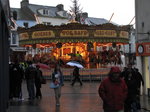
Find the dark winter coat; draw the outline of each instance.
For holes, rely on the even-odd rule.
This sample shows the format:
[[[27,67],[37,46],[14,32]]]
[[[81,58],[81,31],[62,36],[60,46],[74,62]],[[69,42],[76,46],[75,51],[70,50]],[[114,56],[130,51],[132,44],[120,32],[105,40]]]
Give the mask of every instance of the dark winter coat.
[[[39,88],[41,88],[41,84],[43,79],[42,71],[38,69],[36,70],[35,81],[35,86]]]
[[[75,77],[79,77],[80,76],[79,72],[79,68],[77,66],[73,71],[73,76]]]
[[[26,68],[25,72],[25,76],[26,80],[35,80],[36,73],[36,69],[32,66],[30,64],[30,66]]]
[[[127,87],[124,80],[120,79],[119,81],[115,82],[110,79],[110,77],[109,77],[105,79],[101,82],[101,83],[98,91],[101,98],[102,98],[103,102],[103,106],[104,110],[107,110],[111,112],[121,110],[123,110],[124,106],[124,102],[127,96]]]

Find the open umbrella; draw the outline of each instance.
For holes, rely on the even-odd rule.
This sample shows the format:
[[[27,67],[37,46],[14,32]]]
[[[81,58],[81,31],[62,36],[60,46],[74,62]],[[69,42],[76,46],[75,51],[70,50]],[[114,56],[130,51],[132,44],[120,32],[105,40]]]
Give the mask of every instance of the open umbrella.
[[[51,68],[47,65],[42,63],[38,63],[33,65],[37,66],[35,65],[37,65],[42,69],[49,69]]]
[[[75,66],[79,68],[84,68],[83,65],[76,61],[69,61],[71,62],[67,62],[67,65],[71,66]]]

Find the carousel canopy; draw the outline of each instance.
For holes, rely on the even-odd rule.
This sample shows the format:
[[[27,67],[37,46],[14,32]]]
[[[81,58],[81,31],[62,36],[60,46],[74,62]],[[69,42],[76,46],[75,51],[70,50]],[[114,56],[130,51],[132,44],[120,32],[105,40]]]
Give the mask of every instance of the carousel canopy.
[[[129,40],[130,26],[131,25],[121,26],[114,25],[110,23],[102,24],[103,25],[90,26],[77,23],[70,23],[70,24],[58,26],[51,26],[40,24],[37,25],[30,28],[24,29],[26,28],[18,28],[19,37],[20,42],[19,42],[21,46],[28,44],[39,44],[39,43],[43,44],[47,44],[53,42],[96,42],[107,43],[109,42],[128,43]]]

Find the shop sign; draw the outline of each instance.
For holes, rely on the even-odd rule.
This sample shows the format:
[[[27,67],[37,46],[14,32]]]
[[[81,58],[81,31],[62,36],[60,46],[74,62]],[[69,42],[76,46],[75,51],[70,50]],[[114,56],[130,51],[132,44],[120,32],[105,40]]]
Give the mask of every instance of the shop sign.
[[[94,37],[116,37],[117,35],[116,31],[114,30],[96,30],[94,34]]]
[[[20,33],[19,36],[19,40],[25,40],[29,39],[29,36],[27,32],[25,33]]]
[[[55,35],[53,31],[49,30],[47,31],[36,31],[32,33],[32,39],[45,38],[55,37]]]
[[[150,42],[146,42],[148,43],[137,43],[136,46],[136,55],[139,56],[150,56]]]
[[[60,37],[88,37],[89,36],[89,32],[86,30],[62,30],[61,34],[60,32]]]
[[[125,31],[121,31],[119,37],[124,38],[128,38],[129,37],[129,33]]]

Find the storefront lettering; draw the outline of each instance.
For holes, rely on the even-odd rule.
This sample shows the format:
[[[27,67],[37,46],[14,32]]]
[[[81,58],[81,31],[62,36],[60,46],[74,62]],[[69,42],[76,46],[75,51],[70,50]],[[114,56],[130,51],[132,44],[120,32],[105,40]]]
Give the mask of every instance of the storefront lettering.
[[[94,34],[95,37],[116,37],[117,35],[115,30],[96,30]]]
[[[61,37],[81,37],[79,36],[83,37],[87,37],[89,34],[87,30],[63,30],[60,34]]]
[[[54,35],[53,31],[35,31],[37,32],[33,32],[32,37],[32,38],[36,39],[34,38],[45,38],[54,37]]]
[[[149,53],[150,53],[150,45],[145,45],[146,51],[144,52]]]

